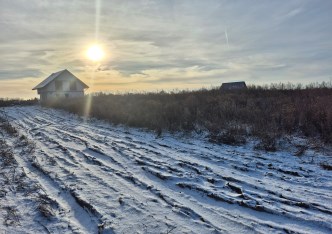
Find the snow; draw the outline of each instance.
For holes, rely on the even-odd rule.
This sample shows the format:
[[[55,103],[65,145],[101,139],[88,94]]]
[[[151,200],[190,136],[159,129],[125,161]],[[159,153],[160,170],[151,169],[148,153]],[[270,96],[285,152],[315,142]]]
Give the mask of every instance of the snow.
[[[165,134],[157,139],[155,134],[142,130],[116,126],[98,120],[82,118],[62,111],[33,106],[2,108],[19,132],[37,145],[32,158],[21,153],[17,147],[14,151],[17,164],[27,172],[29,179],[40,186],[50,198],[56,201],[59,207],[55,219],[48,222],[44,220],[43,225],[53,233],[97,233],[98,225],[102,227],[104,233],[268,233],[332,233],[332,171],[323,170],[319,165],[323,161],[332,162],[328,151],[307,150],[303,156],[294,156],[290,149],[272,153],[252,150],[251,144],[239,147],[212,144],[200,136],[179,136]],[[15,227],[16,232],[43,232],[40,224],[31,218],[29,225],[22,224]],[[31,209],[29,199],[18,198],[9,194],[5,200],[26,207],[25,213],[35,214]],[[0,221],[0,230],[11,231],[13,227],[7,226]],[[9,143],[14,146],[15,139],[8,138]],[[1,197],[0,210],[5,206]]]

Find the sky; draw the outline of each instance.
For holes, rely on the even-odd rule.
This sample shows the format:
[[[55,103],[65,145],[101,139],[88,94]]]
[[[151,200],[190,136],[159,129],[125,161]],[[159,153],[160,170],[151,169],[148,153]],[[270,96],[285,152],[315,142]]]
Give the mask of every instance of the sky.
[[[304,83],[332,81],[332,0],[280,0],[276,1],[256,0],[124,0],[48,0],[0,0],[0,97],[18,98],[30,98],[38,96],[31,89],[52,73],[66,68],[89,85],[88,92],[132,92],[193,89],[215,87],[224,82],[245,81],[249,84],[264,84],[284,82]],[[94,43],[100,44],[105,51],[106,57],[98,63],[90,61],[86,56],[86,50]]]

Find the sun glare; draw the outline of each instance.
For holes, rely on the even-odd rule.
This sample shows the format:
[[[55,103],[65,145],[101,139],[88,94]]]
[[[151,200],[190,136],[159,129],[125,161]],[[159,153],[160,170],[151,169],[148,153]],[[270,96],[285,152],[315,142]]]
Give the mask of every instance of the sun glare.
[[[98,61],[102,60],[104,56],[104,52],[102,48],[98,45],[92,45],[87,51],[87,56],[90,60],[94,61]]]

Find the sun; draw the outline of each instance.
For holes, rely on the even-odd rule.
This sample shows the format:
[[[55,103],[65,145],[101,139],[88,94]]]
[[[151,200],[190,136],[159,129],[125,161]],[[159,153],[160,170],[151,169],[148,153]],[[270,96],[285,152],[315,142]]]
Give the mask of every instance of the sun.
[[[89,59],[96,62],[102,60],[104,56],[105,55],[103,50],[101,46],[95,44],[88,48],[87,52],[86,54]]]

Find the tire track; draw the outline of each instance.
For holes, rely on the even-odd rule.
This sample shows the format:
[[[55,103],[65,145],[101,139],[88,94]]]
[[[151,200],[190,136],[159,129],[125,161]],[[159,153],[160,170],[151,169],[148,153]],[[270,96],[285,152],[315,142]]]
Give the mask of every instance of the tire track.
[[[136,215],[140,214],[152,223],[159,221],[166,228],[167,222],[159,217],[165,216],[178,226],[188,226],[188,222],[192,224],[192,230],[227,232],[224,226],[230,227],[237,226],[237,232],[268,232],[272,230],[301,232],[300,225],[304,227],[304,232],[311,232],[315,226],[324,232],[332,229],[326,222],[332,221],[330,207],[318,202],[323,196],[331,204],[332,199],[328,192],[332,187],[318,181],[312,166],[304,164],[299,168],[300,162],[288,165],[274,155],[258,155],[241,149],[237,150],[211,145],[204,147],[197,147],[195,142],[173,141],[162,139],[157,139],[153,136],[135,131],[129,134],[125,129],[108,127],[100,122],[81,122],[79,118],[71,115],[72,119],[65,119],[62,112],[34,107],[36,108],[17,108],[13,118],[18,115],[16,123],[23,128],[30,130],[31,136],[38,140],[43,151],[51,154],[57,165],[53,166],[46,163],[42,165],[49,170],[53,168],[58,170],[59,181],[74,190],[85,201],[100,213],[119,230],[120,220],[128,222],[128,217],[123,217],[133,211]],[[284,230],[284,223],[293,223],[293,228]],[[260,210],[250,202],[265,207]],[[116,210],[110,215],[106,215],[109,209]],[[97,200],[112,202],[106,205]],[[294,197],[294,191],[303,197]],[[331,178],[328,174],[324,174],[324,178]],[[69,184],[81,185],[76,187]],[[150,218],[149,214],[156,214]]]

